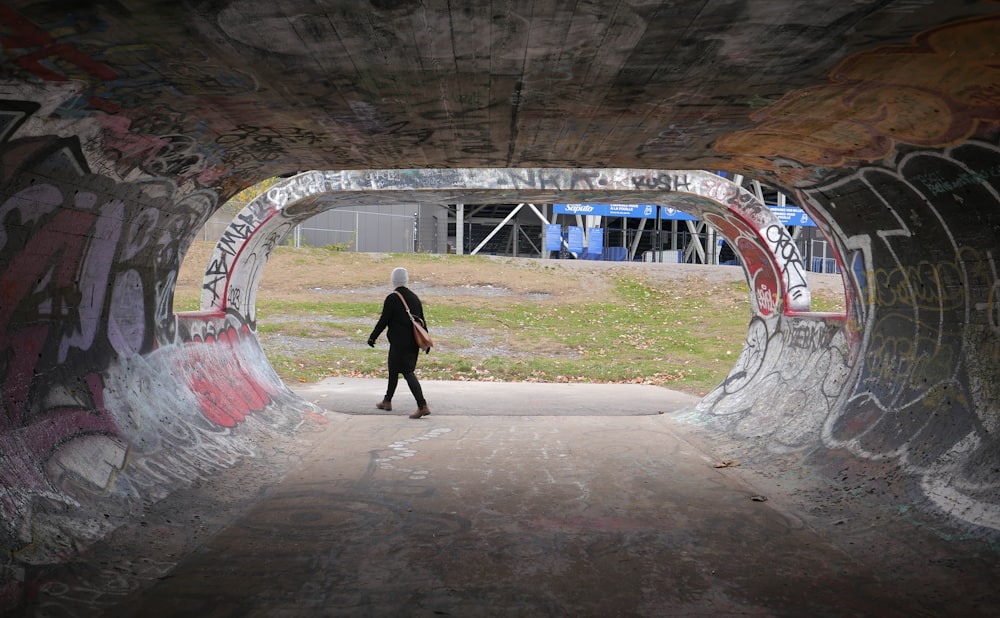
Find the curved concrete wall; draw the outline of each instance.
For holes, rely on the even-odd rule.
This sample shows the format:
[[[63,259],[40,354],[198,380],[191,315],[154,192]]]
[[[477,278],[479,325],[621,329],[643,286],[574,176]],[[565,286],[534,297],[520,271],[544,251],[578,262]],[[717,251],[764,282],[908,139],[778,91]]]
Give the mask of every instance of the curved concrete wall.
[[[786,310],[809,311],[811,298],[805,267],[794,241],[776,216],[749,191],[715,174],[702,171],[621,170],[511,170],[482,168],[445,170],[311,171],[268,184],[267,189],[249,201],[223,234],[210,259],[203,286],[202,310],[227,310],[254,324],[256,291],[270,252],[298,225],[323,210],[370,200],[394,201],[401,195],[431,203],[465,203],[532,200],[542,203],[614,198],[619,201],[647,200],[682,210],[712,224],[741,253],[752,291],[753,313],[766,316]],[[661,187],[657,192],[644,187]]]
[[[969,142],[957,148],[938,151],[911,151],[886,164],[861,167],[853,173],[801,192],[839,251],[849,285],[848,319],[787,316],[781,322],[752,321],[747,345],[733,374],[698,406],[715,424],[776,452],[846,449],[872,471],[873,490],[895,485],[917,504],[927,505],[974,526],[1000,529],[1000,478],[996,474],[1000,445],[997,438],[1000,346],[997,300],[1000,287],[996,250],[1000,229],[1000,149],[991,144]]]
[[[653,199],[698,212],[727,235],[747,261],[755,309],[742,355],[730,375],[688,417],[742,438],[763,456],[794,454],[806,463],[834,460],[858,473],[891,507],[921,508],[972,534],[992,535],[1000,528],[997,427],[1000,417],[1000,268],[1000,151],[998,147],[1000,4],[994,2],[850,3],[818,11],[797,1],[719,2],[716,13],[673,3],[517,3],[502,16],[482,8],[451,20],[448,5],[342,6],[333,14],[314,2],[290,19],[276,2],[241,0],[225,5],[160,3],[139,10],[102,2],[68,11],[49,3],[11,2],[0,5],[4,70],[0,87],[0,565],[0,610],[15,606],[39,583],[45,566],[63,562],[164,496],[252,453],[259,432],[290,433],[321,420],[319,411],[290,392],[271,370],[254,336],[253,293],[270,248],[290,224],[324,205],[308,196],[332,192],[362,202],[408,191],[442,202],[539,201],[560,195],[575,201]],[[809,315],[807,292],[781,230],[759,217],[743,193],[710,174],[685,169],[720,169],[757,177],[797,197],[838,250],[849,302],[846,316]],[[295,176],[223,239],[206,278],[204,312],[175,315],[172,289],[183,255],[204,221],[228,198],[258,181],[303,170],[345,170]]]
[[[172,288],[183,253],[214,202],[200,191],[180,197],[171,182],[114,183],[86,171],[87,165],[59,140],[39,140],[40,148],[27,149],[35,157],[6,187],[0,209],[5,224],[2,239],[2,333],[3,413],[0,417],[0,542],[7,558],[0,568],[5,584],[3,606],[14,606],[34,568],[61,562],[142,511],[143,506],[254,453],[254,436],[262,432],[292,432],[321,413],[294,395],[272,371],[247,323],[216,311],[177,317],[171,312]]]

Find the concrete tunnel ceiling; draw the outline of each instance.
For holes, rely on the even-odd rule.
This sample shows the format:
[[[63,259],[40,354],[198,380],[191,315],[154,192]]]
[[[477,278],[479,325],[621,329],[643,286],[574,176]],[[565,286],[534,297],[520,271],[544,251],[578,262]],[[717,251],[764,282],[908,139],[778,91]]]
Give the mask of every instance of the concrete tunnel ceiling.
[[[475,189],[543,197],[555,189],[544,170],[556,170],[560,188],[576,188],[574,176],[634,171],[645,181],[715,170],[761,179],[807,210],[836,251],[847,291],[847,317],[795,313],[786,305],[750,320],[746,345],[730,376],[691,410],[692,421],[743,440],[760,455],[797,453],[819,471],[834,458],[874,479],[888,507],[916,508],[972,535],[995,538],[1000,528],[1000,379],[999,251],[1000,247],[1000,2],[875,0],[818,6],[789,0],[530,2],[268,2],[80,3],[70,9],[26,0],[0,3],[0,43],[4,50],[0,95],[0,457],[1,610],[21,598],[38,568],[62,562],[136,516],[137,509],[255,453],[255,436],[294,432],[323,413],[282,385],[259,348],[250,316],[213,307],[197,313],[173,313],[173,286],[184,255],[206,220],[226,201],[265,179],[313,170],[345,177],[381,169],[387,182],[411,169],[440,180],[464,170],[506,178],[504,186]],[[722,199],[718,222],[776,264],[774,248]],[[673,200],[675,187],[626,185],[618,193],[580,188],[593,196],[622,196],[638,189]]]

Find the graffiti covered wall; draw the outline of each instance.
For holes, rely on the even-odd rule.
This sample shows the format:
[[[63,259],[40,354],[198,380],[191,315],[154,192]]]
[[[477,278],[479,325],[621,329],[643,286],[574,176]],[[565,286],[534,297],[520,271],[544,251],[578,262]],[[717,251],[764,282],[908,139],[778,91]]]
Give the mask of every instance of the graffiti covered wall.
[[[77,139],[54,136],[20,138],[18,131],[42,105],[34,100],[0,103],[3,140],[0,155],[6,165],[0,198],[0,384],[0,610],[17,605],[26,585],[44,586],[44,567],[64,560],[139,513],[145,505],[254,453],[253,435],[294,431],[314,409],[294,396],[275,375],[246,324],[220,313],[176,317],[172,309],[174,281],[191,239],[216,206],[215,192],[199,189],[184,192],[168,177],[119,182],[93,173]]]
[[[324,191],[376,202],[391,192],[440,192],[435,202],[647,200],[697,212],[724,233],[744,258],[753,308],[746,345],[730,376],[699,404],[700,416],[769,453],[849,454],[852,464],[887,471],[872,483],[904,487],[903,506],[927,506],[964,526],[1000,530],[997,427],[1000,422],[997,255],[1000,246],[998,126],[1000,2],[852,2],[817,9],[803,2],[721,0],[708,11],[693,3],[513,2],[497,14],[485,4],[456,17],[449,3],[310,3],[295,22],[280,3],[242,0],[226,3],[148,3],[140,10],[118,3],[7,2],[0,6],[0,221],[0,612],[48,582],[46,571],[138,514],[145,505],[254,453],[254,435],[294,432],[318,413],[285,388],[271,370],[255,338],[254,292],[270,250],[299,218],[321,206],[307,197]],[[765,218],[763,206],[714,174],[684,169],[725,169],[773,180],[810,211],[845,266],[847,315],[812,315],[805,270],[786,229]],[[175,316],[172,295],[180,261],[198,228],[224,200],[260,180],[290,175],[244,211],[222,241],[204,280],[203,313]]]
[[[802,191],[847,265],[849,309],[845,318],[786,317],[752,322],[747,345],[732,375],[698,406],[708,419],[741,437],[757,439],[771,452],[809,451],[818,444],[828,449],[845,449],[865,461],[890,462],[908,475],[916,495],[939,511],[974,525],[1000,529],[1000,481],[993,472],[1000,450],[997,434],[998,368],[1000,361],[1000,332],[997,305],[1000,277],[995,250],[1000,233],[1000,147],[972,142],[946,150],[904,152],[883,164],[863,167],[832,182]],[[865,212],[863,218],[844,214]]]
[[[967,18],[922,31],[905,44],[881,45],[846,57],[833,68],[826,83],[792,91],[752,115],[756,126],[723,136],[716,147],[783,179],[821,227],[844,268],[849,309],[842,329],[831,336],[801,337],[789,333],[821,332],[816,318],[800,316],[752,325],[747,348],[731,378],[701,403],[707,419],[739,436],[756,439],[769,452],[814,453],[813,449],[844,450],[880,469],[871,477],[879,487],[898,486],[935,511],[974,526],[1000,529],[1000,485],[994,473],[1000,452],[995,430],[1000,418],[1000,342],[997,325],[998,247],[1000,243],[1000,155],[997,145],[997,72],[990,59],[997,54],[997,16]],[[769,377],[763,382],[739,380],[744,366]],[[776,414],[775,391],[798,403]],[[789,339],[809,344],[803,349],[787,347]],[[905,481],[891,479],[900,470]],[[767,381],[771,389],[755,389]]]

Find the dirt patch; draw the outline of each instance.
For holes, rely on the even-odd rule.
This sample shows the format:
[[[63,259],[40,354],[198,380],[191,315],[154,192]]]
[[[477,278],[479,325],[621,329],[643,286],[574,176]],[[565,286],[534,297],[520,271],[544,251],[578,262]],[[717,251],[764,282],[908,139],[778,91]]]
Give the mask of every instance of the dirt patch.
[[[621,273],[639,273],[655,281],[714,285],[729,283],[747,283],[742,267],[668,263],[606,262],[579,260],[548,260],[486,256],[462,256],[415,254],[399,255],[334,252],[319,249],[280,247],[270,256],[257,297],[279,297],[294,301],[316,300],[317,295],[351,294],[353,298],[370,295],[379,299],[390,289],[389,276],[394,267],[407,267],[411,277],[411,288],[422,296],[452,299],[461,306],[474,304],[476,298],[493,297],[531,300],[544,299],[567,304],[596,302],[606,297],[614,283],[614,275]],[[204,274],[214,243],[199,241],[193,245],[180,271],[177,286],[177,294],[199,294]],[[844,289],[841,275],[808,273],[810,285],[816,293],[842,295]]]
[[[403,255],[371,254],[279,247],[269,258],[258,292],[258,297],[273,296],[295,301],[315,300],[316,295],[352,294],[356,298],[366,293],[380,299],[390,289],[389,276],[394,267],[404,267],[410,272],[412,289],[422,296],[465,298],[504,297],[527,299],[553,299],[562,303],[583,303],[606,296],[612,283],[603,275],[606,269],[590,264],[567,260],[544,260],[487,256],[460,256],[415,254]],[[200,292],[203,275],[214,245],[207,242],[197,242],[188,253],[178,278],[177,289],[178,294]]]

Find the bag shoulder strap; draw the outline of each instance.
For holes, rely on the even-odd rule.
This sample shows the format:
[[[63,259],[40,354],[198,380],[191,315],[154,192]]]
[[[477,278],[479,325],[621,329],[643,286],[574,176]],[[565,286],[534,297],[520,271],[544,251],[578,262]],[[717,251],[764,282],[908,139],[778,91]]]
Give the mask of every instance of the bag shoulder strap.
[[[407,313],[410,314],[410,310],[406,301],[402,294],[397,290],[393,291],[398,295],[402,302]]]
[[[396,290],[396,294],[399,298],[399,300],[403,301],[403,309],[406,309],[406,315],[410,316],[410,320],[418,320],[422,322],[424,321],[423,318],[419,318],[410,312],[410,306],[406,304],[406,300],[403,295],[399,290]]]
[[[426,321],[422,318],[413,315],[410,310],[406,301],[402,294],[397,290],[394,292],[399,296],[410,319],[415,322],[420,323],[423,328],[426,328]]]

